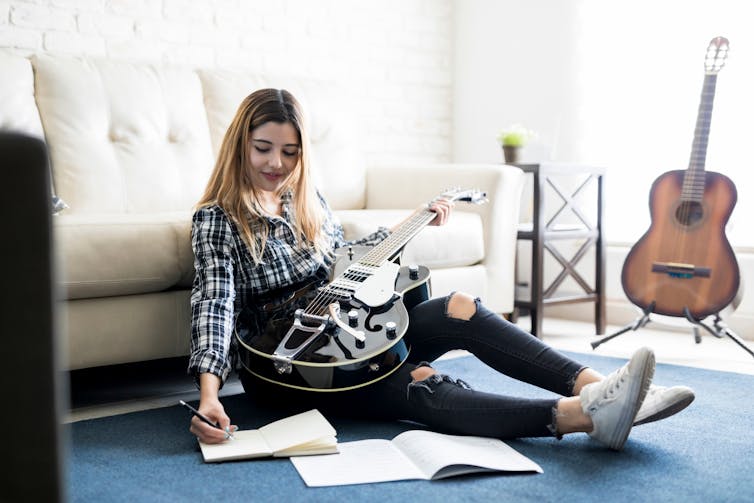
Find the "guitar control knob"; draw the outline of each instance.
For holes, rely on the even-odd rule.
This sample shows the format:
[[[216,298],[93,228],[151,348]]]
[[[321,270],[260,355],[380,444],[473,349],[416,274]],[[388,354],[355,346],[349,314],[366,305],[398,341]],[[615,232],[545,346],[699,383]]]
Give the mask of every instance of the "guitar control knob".
[[[419,277],[419,269],[418,265],[412,264],[413,265],[409,265],[409,278],[412,280],[417,280]]]
[[[353,309],[348,312],[348,320],[349,326],[354,327],[358,326],[358,311],[357,311]]]
[[[386,334],[387,338],[392,340],[393,339],[397,336],[397,327],[396,323],[391,321],[392,322],[388,322],[385,324]]]

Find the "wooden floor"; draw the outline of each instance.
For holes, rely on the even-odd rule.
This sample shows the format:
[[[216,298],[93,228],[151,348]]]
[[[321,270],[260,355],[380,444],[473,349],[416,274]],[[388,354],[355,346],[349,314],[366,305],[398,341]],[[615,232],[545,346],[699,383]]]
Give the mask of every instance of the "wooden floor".
[[[186,359],[174,359],[129,366],[94,369],[72,373],[70,386],[71,396],[69,407],[68,421],[76,421],[171,405],[182,399],[187,401],[198,400],[198,392],[185,371]],[[743,373],[754,374],[754,358],[729,338],[718,339],[710,334],[703,335],[700,343],[696,343],[690,329],[682,330],[651,324],[637,331],[630,331],[604,344],[593,350],[589,343],[595,340],[593,324],[573,321],[545,318],[543,325],[543,340],[554,347],[564,350],[627,358],[640,346],[650,346],[654,351],[658,362]],[[221,391],[221,396],[243,392],[238,379],[231,379]],[[521,318],[519,323],[524,329],[529,330],[529,318]],[[449,359],[466,353],[460,351],[447,354]],[[613,333],[621,327],[608,326],[607,333]],[[754,349],[754,341],[746,341],[749,347]]]

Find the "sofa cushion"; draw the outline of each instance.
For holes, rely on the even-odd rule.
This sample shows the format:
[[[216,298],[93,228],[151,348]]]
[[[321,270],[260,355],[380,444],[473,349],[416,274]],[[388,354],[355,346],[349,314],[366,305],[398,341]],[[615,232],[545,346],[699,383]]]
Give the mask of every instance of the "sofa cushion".
[[[213,165],[213,160],[199,79],[193,70],[77,58],[42,55],[34,58],[37,103],[50,149],[56,191],[70,207],[65,213],[138,213],[189,210],[202,194]]]
[[[429,226],[421,230],[418,235],[406,245],[402,259],[404,264],[416,263],[432,268],[446,268],[473,265],[484,259],[484,236],[481,218],[479,214],[455,210],[445,226]],[[335,212],[343,226],[346,238],[350,240],[361,238],[381,226],[389,228],[400,222],[410,214],[409,210],[348,210]]]
[[[219,71],[199,71],[204,93],[204,99],[214,152],[218,153],[225,133],[242,100],[255,90],[267,87],[288,89],[300,102],[306,118],[311,143],[310,160],[315,181],[333,209],[359,209],[365,207],[366,177],[366,164],[364,156],[357,148],[361,143],[357,127],[350,121],[343,120],[345,113],[342,96],[331,84],[292,77],[247,74]]]
[[[56,217],[55,235],[58,254],[61,258],[61,281],[66,299],[78,299],[147,293],[160,291],[174,287],[190,285],[193,277],[193,256],[190,243],[191,212],[172,212],[152,215],[105,214],[75,215],[62,214]]]
[[[31,62],[26,58],[14,55],[6,51],[0,51],[0,67],[2,71],[2,77],[0,83],[0,129],[16,131],[40,138],[45,137],[34,97],[34,76]]]
[[[0,73],[3,77],[0,81],[0,130],[8,130],[23,133],[35,137],[44,139],[44,134],[34,96],[34,75],[31,63],[27,58],[14,55],[7,51],[0,50]],[[67,208],[66,203],[55,194],[54,187],[50,187],[52,191],[51,209],[53,213],[57,213]]]

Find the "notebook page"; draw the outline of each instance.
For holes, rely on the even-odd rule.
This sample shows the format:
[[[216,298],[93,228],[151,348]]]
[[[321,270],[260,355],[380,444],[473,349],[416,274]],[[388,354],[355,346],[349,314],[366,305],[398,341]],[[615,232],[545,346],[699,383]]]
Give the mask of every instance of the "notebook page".
[[[487,469],[517,472],[528,471],[543,472],[538,465],[500,440],[482,437],[448,435],[422,430],[412,430],[401,434],[393,439],[393,443],[425,474],[425,478],[438,478]],[[470,470],[456,465],[482,468],[479,470]]]
[[[257,457],[263,457],[271,455],[272,451],[259,430],[243,430],[234,432],[233,437],[220,444],[207,444],[199,442],[205,462],[228,461],[228,460],[245,459]]]
[[[339,454],[290,458],[305,483],[310,487],[333,486],[426,478],[420,470],[388,440],[376,439],[339,443]]]
[[[291,416],[266,425],[259,429],[272,451],[276,452],[326,437],[332,437],[336,436],[336,431],[323,415],[318,410],[314,409],[309,411]]]

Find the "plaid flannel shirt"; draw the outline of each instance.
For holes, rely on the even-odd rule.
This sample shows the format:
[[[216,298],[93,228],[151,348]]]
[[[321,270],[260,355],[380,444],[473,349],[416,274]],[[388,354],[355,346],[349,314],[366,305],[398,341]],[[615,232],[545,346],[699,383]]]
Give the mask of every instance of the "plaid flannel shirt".
[[[188,371],[195,376],[207,372],[217,375],[224,383],[232,369],[237,366],[236,342],[233,336],[235,319],[241,309],[256,297],[287,286],[304,282],[332,266],[331,258],[318,256],[310,247],[297,247],[298,240],[291,225],[293,219],[292,192],[282,195],[282,217],[266,217],[256,225],[268,225],[269,233],[261,263],[255,265],[247,247],[234,224],[218,205],[201,208],[194,213],[192,224],[192,244],[194,255],[195,275],[191,298],[191,352]],[[323,229],[333,249],[349,244],[374,245],[389,235],[389,231],[384,228],[357,241],[345,241],[342,227],[332,214],[325,200],[319,196],[327,217]]]

